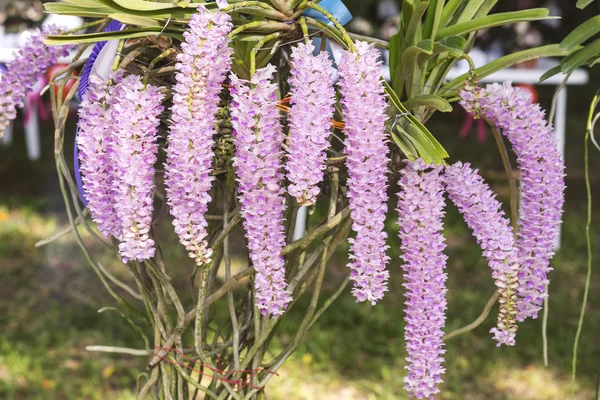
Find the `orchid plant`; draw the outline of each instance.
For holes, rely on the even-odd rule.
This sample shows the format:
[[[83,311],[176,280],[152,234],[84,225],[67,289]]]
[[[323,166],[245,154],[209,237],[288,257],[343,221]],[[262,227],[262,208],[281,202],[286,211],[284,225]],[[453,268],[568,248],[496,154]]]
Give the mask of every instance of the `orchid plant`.
[[[466,59],[479,30],[507,24],[551,18],[545,8],[489,15],[497,0],[404,0],[398,33],[388,42],[347,32],[334,13],[317,0],[224,1],[67,0],[46,5],[47,12],[93,18],[87,26],[94,33],[50,32],[41,51],[41,34],[19,55],[0,85],[0,123],[11,119],[27,86],[17,79],[21,63],[31,63],[31,54],[53,61],[56,54],[78,45],[73,61],[51,81],[55,134],[55,157],[68,214],[75,235],[88,260],[119,305],[115,309],[142,337],[149,370],[138,392],[138,398],[188,399],[200,392],[211,399],[254,399],[263,397],[266,385],[316,322],[351,281],[356,302],[378,303],[388,289],[388,264],[401,264],[405,274],[407,368],[406,391],[419,398],[434,398],[444,372],[444,341],[464,331],[444,334],[447,272],[443,228],[444,192],[459,208],[481,247],[491,269],[500,305],[497,326],[490,330],[498,344],[515,345],[517,322],[537,314],[547,293],[549,263],[562,212],[564,167],[541,109],[509,84],[476,89],[476,80],[514,64],[539,57],[567,56],[576,50],[550,45],[511,54],[447,82],[446,76],[457,60]],[[523,197],[518,207],[515,182],[502,140],[498,141],[511,184],[513,229],[489,187],[469,164],[447,163],[448,154],[425,125],[435,111],[448,112],[456,101],[493,125],[497,135],[506,135],[518,157]],[[169,280],[170,270],[185,267],[166,265],[159,238],[169,212],[183,250],[190,256],[189,270],[198,293],[194,304],[185,304]],[[112,248],[132,275],[136,289],[119,280],[102,267],[80,238],[81,227]],[[399,179],[398,214],[404,262],[388,258],[385,229],[390,179]],[[271,346],[280,321],[306,291],[311,298],[295,338],[276,355]],[[336,249],[346,241],[350,242],[348,274],[326,301],[319,301],[327,266]],[[63,140],[69,107],[76,94],[81,97],[75,177],[64,158],[73,148]],[[250,266],[232,276],[230,233],[243,228]],[[103,77],[93,63],[110,53],[111,72]],[[382,79],[381,49],[389,50],[389,82]],[[329,41],[343,48],[335,66],[326,50]],[[215,302],[227,303],[227,316],[207,312]],[[306,209],[326,208],[323,220]],[[78,80],[68,93],[62,93],[68,79]],[[232,289],[248,277],[245,292]],[[62,75],[70,70],[80,73],[74,78]],[[311,41],[320,36],[320,51]],[[90,58],[81,57],[94,44]],[[226,280],[216,278],[222,268]],[[112,45],[113,53],[102,51]]]

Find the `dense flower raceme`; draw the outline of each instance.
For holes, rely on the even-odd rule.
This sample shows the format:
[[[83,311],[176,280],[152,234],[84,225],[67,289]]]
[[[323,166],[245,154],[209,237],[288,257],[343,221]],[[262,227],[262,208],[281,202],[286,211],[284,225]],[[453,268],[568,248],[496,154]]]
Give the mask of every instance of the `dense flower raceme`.
[[[446,167],[444,175],[445,186],[450,199],[454,202],[464,217],[467,224],[472,230],[493,272],[493,276],[500,296],[500,310],[497,327],[491,330],[498,344],[514,345],[517,326],[515,322],[516,308],[516,294],[518,275],[518,257],[513,232],[503,212],[499,201],[480,175],[467,164],[459,163]]]
[[[256,272],[255,279],[255,288],[257,305],[263,314],[282,315],[291,298],[290,294],[286,289],[284,259],[280,254],[285,244],[285,236],[283,223],[285,206],[285,189],[279,185],[283,177],[282,168],[282,146],[284,138],[277,108],[277,85],[272,82],[275,67],[270,65],[255,72],[250,82],[239,79],[236,75],[231,74],[231,85],[232,103],[231,112],[236,154],[234,161],[238,177],[241,211],[248,241],[249,254]]]
[[[116,202],[113,188],[115,179],[112,145],[111,145],[113,126],[108,115],[107,104],[107,83],[93,74],[89,79],[89,85],[80,107],[77,141],[84,192],[92,218],[96,222],[101,233],[106,237],[112,236],[119,237],[121,230],[121,225],[114,208]]]
[[[355,238],[349,240],[351,244],[351,278],[354,282],[353,294],[358,301],[370,301],[373,305],[382,298],[387,288],[388,272],[385,268],[389,257],[385,254],[388,247],[386,243],[387,234],[384,230],[385,215],[387,211],[387,166],[389,161],[385,126],[387,105],[380,77],[380,62],[378,58],[379,53],[373,46],[364,42],[356,41],[356,54],[344,52],[338,66],[340,76],[339,83],[341,90],[345,124],[345,151],[347,158],[346,163],[348,170],[348,195],[353,223],[352,227],[356,234]]]
[[[291,67],[290,87],[292,108],[289,117],[290,134],[288,146],[287,175],[290,182],[288,192],[295,197],[300,205],[310,205],[314,203],[320,191],[317,185],[322,181],[328,143],[330,121],[334,114],[335,92],[333,86],[336,73],[326,52],[322,52],[317,56],[313,56],[314,45],[310,44],[300,44],[292,52],[290,63]]]
[[[154,241],[150,236],[153,209],[154,165],[157,159],[157,135],[160,122],[159,116],[163,109],[161,102],[164,97],[159,88],[149,85],[145,88],[139,76],[129,75],[114,86],[109,87],[109,115],[112,126],[112,149],[114,157],[115,191],[115,209],[122,226],[121,233],[117,238],[121,241],[119,250],[124,262],[131,260],[141,261],[153,257],[155,250]]]
[[[403,261],[406,316],[405,338],[408,355],[408,376],[404,378],[406,391],[418,398],[431,398],[440,391],[436,385],[442,382],[441,375],[446,371],[442,364],[444,360],[443,328],[445,324],[445,312],[447,303],[445,282],[447,277],[445,270],[447,257],[444,253],[445,243],[442,233],[444,209],[444,188],[441,173],[443,167],[427,165],[420,159],[408,164],[401,172],[400,189],[398,203],[398,220]]]
[[[32,90],[38,79],[46,73],[47,69],[55,64],[61,56],[66,56],[71,46],[48,46],[43,43],[45,36],[59,33],[60,29],[54,26],[50,26],[41,31],[37,30],[30,38],[26,44],[7,65],[7,72],[0,74],[0,135],[16,117],[17,109],[23,107],[27,94]]]
[[[487,89],[467,90],[461,92],[463,106],[485,116],[499,127],[510,141],[520,166],[521,180],[520,222],[517,243],[520,268],[517,294],[519,299],[517,319],[523,320],[528,317],[536,318],[547,294],[546,289],[548,282],[547,275],[550,270],[550,260],[553,255],[552,246],[558,234],[561,220],[565,186],[564,179],[564,163],[552,135],[552,129],[545,119],[544,113],[538,104],[532,104],[527,95],[508,83],[488,85]]]
[[[210,13],[201,5],[197,13],[191,18],[188,31],[184,32],[185,42],[181,44],[182,51],[177,57],[177,72],[173,98],[172,117],[167,154],[166,176],[167,196],[174,220],[175,231],[193,259],[200,265],[209,261],[211,254],[206,241],[208,224],[205,217],[211,197],[209,193],[213,179],[211,175],[211,163],[213,155],[213,138],[220,91],[230,65],[231,50],[228,46],[228,34],[232,27],[231,18],[223,12]]]

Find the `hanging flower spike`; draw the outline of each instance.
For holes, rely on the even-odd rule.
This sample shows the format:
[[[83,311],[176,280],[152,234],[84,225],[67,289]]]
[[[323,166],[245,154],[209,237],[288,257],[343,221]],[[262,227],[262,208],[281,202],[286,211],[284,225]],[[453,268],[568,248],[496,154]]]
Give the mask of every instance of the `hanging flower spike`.
[[[82,179],[85,196],[88,201],[87,207],[90,211],[93,220],[102,234],[107,238],[111,236],[119,237],[121,232],[121,224],[114,209],[116,201],[113,189],[115,178],[111,137],[112,124],[107,112],[107,83],[93,74],[89,79],[88,89],[83,98],[79,111],[79,131],[77,142],[79,153],[80,169],[83,174]]]
[[[493,272],[492,276],[500,296],[500,308],[496,327],[491,330],[498,345],[505,344],[511,346],[515,344],[517,304],[516,292],[518,283],[518,258],[513,231],[510,226],[510,222],[505,218],[499,201],[495,199],[495,195],[477,172],[471,168],[469,164],[458,163],[446,167],[444,175],[444,181],[449,197],[463,215],[465,220],[483,251],[484,256]]]
[[[356,237],[348,240],[351,244],[351,278],[354,282],[353,293],[357,302],[370,301],[373,305],[382,298],[386,290],[389,272],[385,270],[388,261],[386,239],[388,235],[384,231],[384,223],[387,210],[387,166],[389,162],[387,140],[385,133],[386,110],[387,105],[380,77],[380,68],[379,53],[373,46],[364,42],[356,41],[356,54],[345,51],[338,65],[345,123],[345,152],[347,156],[349,205],[353,222],[352,228],[356,233]]]
[[[443,183],[441,175],[442,167],[428,165],[420,159],[410,163],[401,171],[400,190],[398,197],[398,220],[401,243],[404,277],[406,316],[405,339],[408,353],[407,362],[408,376],[404,378],[405,388],[409,393],[419,398],[432,398],[439,390],[437,385],[442,382],[441,375],[446,371],[442,365],[444,358],[443,328],[445,324],[445,311],[447,306],[445,281],[447,277],[445,270],[447,257],[443,252],[446,246],[442,235],[444,210]]]
[[[547,295],[546,286],[549,282],[546,275],[551,271],[550,260],[553,255],[553,243],[559,232],[564,200],[564,163],[553,137],[551,127],[545,119],[544,113],[538,104],[531,104],[527,94],[511,86],[510,82],[488,85],[486,89],[480,89],[476,92],[462,91],[461,96],[466,106],[472,107],[475,102],[477,110],[498,126],[511,143],[520,166],[521,182],[520,222],[517,243],[520,268],[519,275],[517,320],[521,321],[528,317],[536,318]]]
[[[185,41],[181,44],[182,52],[177,56],[176,73],[176,84],[173,91],[172,122],[170,130],[165,178],[168,200],[174,220],[175,232],[198,266],[210,262],[211,251],[206,240],[208,224],[205,217],[211,197],[209,193],[214,178],[211,176],[216,116],[218,109],[219,94],[230,66],[231,50],[228,46],[228,34],[232,28],[231,19],[226,13],[221,12],[209,13],[202,4],[198,9],[198,13],[191,17],[188,30],[184,33]]]
[[[69,49],[73,46],[47,46],[43,42],[47,35],[59,34],[60,29],[54,26],[49,26],[42,31],[36,30],[25,45],[7,65],[7,72],[0,74],[0,136],[16,117],[17,109],[24,106],[25,99],[41,76],[46,73],[47,69],[56,64],[59,58],[68,55]]]
[[[287,176],[290,182],[288,189],[289,194],[296,197],[299,205],[311,205],[315,203],[320,190],[317,185],[323,180],[323,172],[325,168],[326,150],[329,145],[328,138],[330,134],[329,125],[334,113],[335,91],[333,86],[336,73],[329,58],[327,52],[321,52],[317,57],[313,55],[314,45],[302,43],[293,49],[290,62],[291,68],[290,87],[292,108],[289,116],[290,124],[289,149],[286,167],[288,172]]]
[[[114,160],[115,164],[115,211],[122,224],[121,229],[119,251],[124,263],[130,260],[142,261],[152,257],[155,252],[154,241],[150,236],[153,209],[154,165],[157,159],[157,132],[160,121],[159,117],[164,108],[161,103],[164,96],[160,92],[160,88],[149,85],[145,88],[139,76],[129,75],[109,89],[110,103],[110,119],[112,123]]]
[[[275,66],[269,65],[253,74],[249,87],[246,81],[240,79],[234,74],[230,75],[232,96],[231,113],[236,153],[234,161],[238,178],[241,209],[250,257],[255,270],[255,293],[257,306],[263,314],[281,315],[291,300],[290,294],[286,289],[284,261],[281,252],[285,244],[284,219],[283,215],[285,208],[285,189],[279,185],[282,178],[282,145],[284,141],[277,105],[277,85],[272,82]]]

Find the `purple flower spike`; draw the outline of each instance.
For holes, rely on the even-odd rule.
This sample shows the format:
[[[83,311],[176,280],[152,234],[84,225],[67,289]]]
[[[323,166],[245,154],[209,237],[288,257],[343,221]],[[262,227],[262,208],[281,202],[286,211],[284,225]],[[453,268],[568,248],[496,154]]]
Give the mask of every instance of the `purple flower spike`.
[[[549,282],[547,275],[551,270],[550,261],[553,255],[553,244],[559,232],[564,202],[564,163],[552,135],[552,128],[545,119],[544,113],[538,104],[532,104],[527,94],[511,86],[509,81],[502,85],[498,84],[488,85],[486,89],[477,89],[469,88],[461,92],[463,106],[485,116],[498,126],[511,143],[520,166],[521,184],[520,221],[517,245],[520,267],[519,274],[519,285],[517,289],[518,303],[517,319],[521,321],[528,317],[537,318],[547,294],[546,286]]]
[[[263,314],[281,315],[291,300],[290,294],[286,289],[284,261],[281,252],[285,244],[284,220],[285,200],[285,189],[279,185],[283,177],[282,168],[282,146],[284,139],[277,106],[277,85],[272,82],[275,66],[269,65],[264,68],[256,71],[249,82],[239,79],[235,74],[230,75],[232,100],[231,114],[236,150],[234,161],[238,178],[241,209],[250,257],[256,271],[255,280],[255,293],[257,306]]]
[[[464,216],[465,221],[472,231],[483,251],[484,256],[493,272],[492,276],[500,296],[500,309],[496,328],[491,330],[498,344],[515,345],[517,302],[516,293],[518,282],[518,258],[513,231],[510,226],[510,222],[505,218],[499,201],[495,199],[495,195],[477,172],[467,164],[459,163],[446,167],[444,177],[446,189],[450,198]]]
[[[385,269],[388,261],[386,240],[387,235],[384,231],[384,223],[387,210],[387,167],[389,160],[385,126],[387,105],[383,87],[380,78],[380,68],[379,53],[373,46],[364,42],[356,41],[356,54],[344,52],[338,65],[340,76],[339,84],[341,89],[345,123],[345,152],[347,156],[349,205],[353,222],[352,228],[356,233],[356,237],[348,240],[351,244],[351,278],[354,282],[353,294],[358,302],[369,301],[374,304],[381,299],[386,291],[389,272]]]
[[[222,84],[230,67],[232,50],[228,47],[228,34],[232,27],[230,16],[222,12],[209,13],[204,6],[200,6],[189,22],[189,29],[184,33],[185,41],[181,46],[183,51],[178,55],[176,81],[174,91],[169,143],[167,150],[166,179],[168,203],[171,207],[171,213],[174,217],[175,230],[181,242],[198,265],[202,265],[210,261],[211,251],[206,240],[208,224],[205,217],[211,197],[209,193],[213,179],[211,175],[216,116]]]
[[[149,85],[145,88],[139,76],[129,75],[109,89],[109,113],[112,124],[113,142],[112,147],[115,165],[115,208],[117,216],[121,222],[121,229],[119,250],[124,262],[131,260],[143,261],[152,257],[155,252],[154,241],[150,236],[153,208],[154,168],[157,158],[157,135],[160,122],[159,116],[163,109],[161,103],[164,96],[160,92],[160,88]]]
[[[297,199],[299,205],[310,205],[314,203],[320,191],[318,184],[323,180],[323,172],[325,168],[326,150],[329,145],[328,138],[330,134],[330,121],[334,114],[335,91],[333,87],[336,72],[328,58],[328,53],[322,52],[317,56],[313,55],[314,45],[302,43],[293,49],[291,59],[291,76],[289,81],[291,88],[291,101],[292,107],[289,115],[290,123],[289,152],[286,167],[288,172],[287,176],[290,181],[288,192]]]
[[[7,72],[0,75],[0,136],[16,117],[18,108],[23,108],[25,99],[41,76],[63,56],[67,56],[72,46],[47,46],[43,42],[47,35],[59,34],[60,30],[54,26],[48,26],[43,32],[38,30],[31,36],[26,44],[7,65]]]
[[[115,193],[112,189],[115,181],[113,154],[111,143],[112,124],[106,108],[107,102],[107,83],[95,76],[90,76],[88,90],[84,95],[79,112],[79,132],[77,137],[78,155],[80,162],[80,169],[83,174],[82,180],[87,206],[90,211],[93,220],[102,234],[106,237],[112,236],[119,237],[121,232],[121,224],[114,209],[115,201]]]
[[[400,190],[398,197],[398,222],[400,229],[399,235],[402,242],[405,296],[406,316],[405,338],[408,355],[408,376],[404,378],[405,388],[410,394],[420,398],[433,398],[439,391],[437,385],[442,382],[441,375],[446,371],[442,365],[444,358],[443,328],[445,324],[445,311],[447,306],[445,281],[447,277],[445,270],[447,257],[443,252],[446,246],[442,235],[444,210],[443,183],[441,175],[442,166],[429,166],[419,159],[409,164],[401,171]]]

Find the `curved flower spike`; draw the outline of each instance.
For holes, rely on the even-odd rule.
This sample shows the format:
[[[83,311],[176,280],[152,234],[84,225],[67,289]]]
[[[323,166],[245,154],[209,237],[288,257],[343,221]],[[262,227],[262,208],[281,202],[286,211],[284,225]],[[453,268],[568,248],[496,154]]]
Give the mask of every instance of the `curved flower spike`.
[[[408,355],[407,362],[408,376],[404,378],[406,391],[418,398],[432,398],[439,390],[437,385],[442,382],[441,375],[446,371],[442,365],[444,358],[443,328],[445,324],[445,311],[447,306],[445,281],[447,277],[445,270],[447,257],[443,252],[446,246],[442,235],[444,210],[443,183],[441,175],[442,167],[428,165],[420,159],[408,164],[401,172],[399,184],[401,189],[398,195],[398,220],[403,261],[406,315],[405,338]]]
[[[89,79],[89,86],[83,98],[79,111],[79,132],[77,138],[78,152],[84,192],[93,221],[97,224],[99,231],[106,237],[112,236],[119,237],[121,233],[121,224],[114,208],[116,202],[113,188],[115,180],[114,154],[111,143],[112,139],[112,125],[107,108],[108,99],[106,82],[92,74]]]
[[[241,209],[250,257],[255,271],[255,293],[257,306],[264,315],[269,314],[276,316],[283,314],[287,305],[291,300],[290,294],[286,289],[284,261],[281,252],[285,244],[284,220],[285,202],[285,189],[279,185],[283,178],[282,169],[282,146],[284,138],[277,108],[277,85],[272,82],[275,67],[270,65],[257,71],[251,78],[250,85],[233,74],[230,76],[232,100],[231,112],[236,154],[234,161],[238,178]]]
[[[517,326],[515,320],[517,309],[516,291],[518,283],[518,257],[513,232],[501,208],[500,202],[495,199],[495,195],[477,172],[471,168],[468,163],[464,164],[460,162],[445,168],[444,181],[449,197],[464,216],[466,222],[481,247],[491,269],[497,289],[500,294],[500,309],[498,317],[497,327],[491,330],[498,344],[514,345]]]
[[[198,266],[210,262],[211,251],[206,240],[208,223],[204,217],[211,199],[210,194],[213,179],[211,175],[216,117],[222,84],[230,67],[232,50],[228,46],[228,34],[232,27],[231,18],[225,13],[219,11],[214,13],[208,12],[204,6],[200,6],[197,13],[191,17],[188,30],[184,33],[185,41],[181,44],[182,52],[177,56],[176,73],[176,84],[174,88],[173,102],[167,158],[165,181],[167,188],[167,197],[174,220],[175,232]]]
[[[157,135],[160,122],[159,116],[163,110],[162,102],[163,98],[159,88],[149,85],[145,88],[138,75],[129,75],[109,89],[110,100],[109,105],[110,118],[113,133],[112,148],[115,160],[114,183],[116,213],[121,223],[121,234],[117,237],[120,241],[119,252],[125,262],[132,260],[142,261],[151,258],[155,252],[154,241],[150,236],[153,209],[154,165],[157,160]]]
[[[299,205],[310,205],[315,203],[320,190],[317,185],[322,181],[324,173],[326,156],[325,151],[329,145],[328,138],[330,134],[329,125],[334,113],[335,91],[333,87],[336,72],[328,58],[328,53],[322,52],[317,56],[313,55],[314,45],[302,43],[293,49],[290,62],[291,66],[290,88],[292,106],[289,116],[290,133],[288,146],[289,150],[286,168],[288,172],[287,176],[290,182],[288,189],[289,194],[296,197]]]
[[[520,166],[521,180],[521,196],[519,230],[517,241],[519,261],[518,312],[517,319],[521,321],[528,317],[536,318],[547,295],[548,274],[551,270],[550,261],[553,255],[553,244],[559,233],[564,201],[564,163],[552,135],[552,129],[545,119],[544,113],[538,104],[532,104],[527,94],[512,86],[509,81],[503,84],[488,85],[486,89],[469,88],[461,92],[462,104],[466,109],[480,113],[499,127],[511,143]]]
[[[73,46],[48,46],[43,43],[45,36],[59,33],[60,29],[55,26],[49,26],[42,31],[38,30],[31,36],[26,44],[7,65],[7,72],[0,74],[0,136],[16,117],[17,109],[23,107],[26,97],[31,91],[38,80],[51,66],[55,65],[60,57],[68,55],[69,49]]]
[[[379,53],[373,46],[364,42],[356,41],[356,54],[345,51],[338,65],[340,76],[340,84],[345,123],[345,152],[347,156],[349,205],[353,222],[352,228],[356,233],[356,237],[348,240],[351,244],[351,278],[354,282],[353,294],[358,302],[369,301],[374,304],[382,298],[387,288],[389,273],[385,268],[389,258],[385,251],[390,247],[386,245],[387,234],[384,230],[385,215],[387,211],[387,175],[389,159],[385,126],[387,105],[383,87],[381,83]]]

